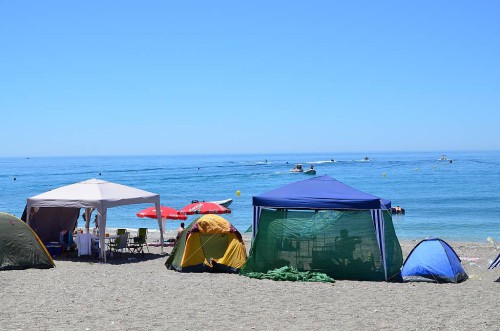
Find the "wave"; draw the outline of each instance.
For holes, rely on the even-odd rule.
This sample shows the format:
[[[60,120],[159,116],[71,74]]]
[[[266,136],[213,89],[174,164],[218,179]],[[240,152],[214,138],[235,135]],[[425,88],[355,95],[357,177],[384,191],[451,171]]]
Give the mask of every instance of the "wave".
[[[159,167],[155,168],[150,168],[132,169],[119,169],[103,171],[101,172],[111,173],[115,173],[134,172],[146,172],[162,170],[166,170],[168,168],[162,168]]]
[[[336,161],[332,159],[333,160],[326,160],[314,161],[310,161],[304,163],[306,164],[317,164],[334,163],[338,161]]]

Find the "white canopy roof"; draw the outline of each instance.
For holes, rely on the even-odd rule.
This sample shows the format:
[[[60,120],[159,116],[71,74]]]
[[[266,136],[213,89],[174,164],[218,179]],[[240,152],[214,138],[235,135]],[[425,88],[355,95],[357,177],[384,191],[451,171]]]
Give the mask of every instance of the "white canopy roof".
[[[152,203],[159,202],[159,195],[153,193],[127,186],[97,179],[90,179],[85,181],[61,187],[32,197],[27,200],[28,207],[61,207],[92,208],[99,209],[125,205],[151,202]]]
[[[90,207],[98,210],[98,221],[100,232],[101,253],[105,260],[105,249],[104,244],[106,221],[106,214],[107,208],[124,205],[144,203],[154,203],[157,209],[158,221],[160,232],[161,242],[163,242],[163,233],[160,208],[160,198],[158,194],[153,193],[123,185],[96,179],[90,179],[85,181],[61,187],[32,197],[27,199],[27,211],[31,210],[31,207],[62,207],[85,208],[87,213],[90,213]],[[29,224],[29,211],[27,214],[27,224]],[[87,221],[91,218],[87,216]]]

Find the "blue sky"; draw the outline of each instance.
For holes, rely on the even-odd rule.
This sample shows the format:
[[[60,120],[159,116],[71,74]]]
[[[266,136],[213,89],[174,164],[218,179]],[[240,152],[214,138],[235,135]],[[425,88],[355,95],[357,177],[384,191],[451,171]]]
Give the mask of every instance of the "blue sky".
[[[0,2],[0,109],[2,116],[0,156],[130,155],[155,154],[419,151],[500,150],[497,128],[500,124],[500,1],[253,1],[4,1]]]

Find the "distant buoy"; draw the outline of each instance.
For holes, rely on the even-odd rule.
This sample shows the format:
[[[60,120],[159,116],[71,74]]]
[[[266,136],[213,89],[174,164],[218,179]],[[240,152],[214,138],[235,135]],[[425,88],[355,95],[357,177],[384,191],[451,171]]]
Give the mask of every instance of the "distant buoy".
[[[237,189],[236,194],[238,197],[241,195],[241,192],[238,190]]]
[[[385,173],[386,172],[382,173],[382,176],[386,177],[388,175]]]

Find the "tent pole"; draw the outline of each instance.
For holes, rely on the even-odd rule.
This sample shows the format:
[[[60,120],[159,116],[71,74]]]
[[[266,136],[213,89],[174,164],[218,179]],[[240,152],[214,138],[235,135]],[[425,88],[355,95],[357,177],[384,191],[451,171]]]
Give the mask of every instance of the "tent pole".
[[[257,232],[260,219],[261,211],[262,211],[262,207],[254,205],[253,210],[253,215],[252,234],[252,240],[254,240]]]
[[[98,217],[99,237],[99,246],[101,254],[101,259],[103,259],[105,264],[106,262],[106,245],[105,241],[106,223],[106,209],[98,209],[97,212]]]
[[[160,231],[160,246],[161,254],[165,253],[164,252],[163,246],[164,242],[164,238],[163,233],[164,229],[163,228],[163,224],[161,215],[161,211],[159,199],[158,197],[158,201],[155,202],[156,212],[158,223]]]
[[[89,230],[90,226],[91,210],[91,209],[92,208],[85,208],[85,225],[86,233],[88,233],[91,231]]]
[[[387,272],[386,256],[385,243],[385,220],[383,215],[383,211],[380,209],[372,209],[370,210],[375,231],[381,258],[381,262],[383,266],[384,270],[385,280],[388,281]]]

